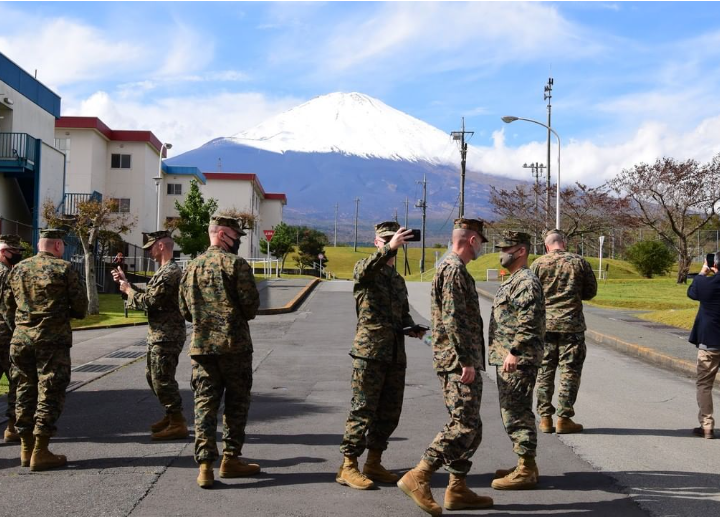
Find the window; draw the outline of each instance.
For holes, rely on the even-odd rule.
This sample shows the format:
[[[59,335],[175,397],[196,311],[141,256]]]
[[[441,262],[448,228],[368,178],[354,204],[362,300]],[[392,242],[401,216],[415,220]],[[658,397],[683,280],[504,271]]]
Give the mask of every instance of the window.
[[[117,202],[117,207],[115,212],[122,213],[130,213],[130,198],[112,198],[112,202],[113,201]]]
[[[66,158],[66,163],[70,163],[70,156],[71,138],[55,138],[55,148],[59,150],[65,154]]]
[[[116,169],[131,169],[131,155],[127,154],[111,154],[111,168]]]
[[[167,186],[167,194],[170,195],[182,195],[182,184],[176,184],[168,183]]]

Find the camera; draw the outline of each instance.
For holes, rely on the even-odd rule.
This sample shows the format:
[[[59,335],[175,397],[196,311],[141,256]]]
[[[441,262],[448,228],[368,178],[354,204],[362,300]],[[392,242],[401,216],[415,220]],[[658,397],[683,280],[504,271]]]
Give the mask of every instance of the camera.
[[[419,242],[421,239],[421,230],[417,229],[413,229],[412,232],[411,236],[407,239],[405,239],[409,242]]]

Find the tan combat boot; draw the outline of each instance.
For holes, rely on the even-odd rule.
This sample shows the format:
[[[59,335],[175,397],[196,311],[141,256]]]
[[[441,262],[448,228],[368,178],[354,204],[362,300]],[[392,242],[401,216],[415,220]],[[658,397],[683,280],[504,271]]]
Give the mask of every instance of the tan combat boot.
[[[66,465],[67,461],[66,456],[53,454],[48,448],[50,436],[42,435],[35,436],[35,443],[30,462],[30,467],[31,471],[42,471],[63,466]]]
[[[449,510],[474,509],[480,509],[491,508],[493,505],[493,499],[486,496],[480,496],[476,494],[467,487],[465,478],[451,474],[448,486],[445,493],[444,503],[444,507]]]
[[[398,481],[397,486],[416,503],[416,505],[426,512],[433,516],[438,516],[442,515],[442,509],[434,500],[431,492],[430,479],[435,469],[429,464],[422,459],[416,467],[409,471]]]
[[[20,454],[22,467],[29,467],[31,459],[35,444],[35,438],[31,431],[20,436],[21,440],[21,449]]]
[[[381,463],[382,450],[368,450],[368,456],[362,472],[368,478],[375,482],[388,483],[396,483],[401,478],[396,474],[387,470]]]
[[[355,489],[361,490],[374,489],[376,487],[372,480],[359,471],[357,457],[351,456],[345,456],[343,463],[336,476],[336,482],[342,485],[348,486]]]
[[[571,418],[567,418],[559,417],[557,422],[556,431],[557,434],[566,434],[579,433],[583,431],[583,426],[574,422]]]
[[[537,483],[536,466],[534,458],[520,456],[518,466],[507,475],[501,478],[494,479],[491,485],[495,490],[523,490],[536,488]]]
[[[231,456],[223,456],[219,473],[221,478],[233,478],[250,476],[260,472],[260,466],[257,464],[244,462],[239,457]]]
[[[495,479],[504,477],[508,475],[513,472],[516,468],[517,467],[513,467],[509,469],[500,469],[496,470],[494,478],[496,478]],[[539,470],[536,464],[534,467],[535,474],[537,479],[539,480]]]
[[[203,461],[199,463],[199,474],[197,478],[198,485],[202,488],[210,488],[214,485],[213,463],[210,461]]]
[[[150,429],[152,433],[156,433],[163,430],[168,426],[170,422],[168,413],[167,415],[166,413],[163,418],[155,423],[151,424]]]
[[[183,414],[179,412],[169,414],[169,424],[163,429],[150,435],[153,441],[161,441],[181,439],[187,438],[189,434],[185,418]]]
[[[544,433],[552,433],[555,431],[555,427],[553,424],[553,420],[552,416],[541,416],[541,418],[539,426],[539,430]]]
[[[4,441],[7,443],[16,443],[21,441],[20,436],[17,432],[14,424],[16,420],[14,416],[8,418],[8,424],[6,429],[4,432]]]

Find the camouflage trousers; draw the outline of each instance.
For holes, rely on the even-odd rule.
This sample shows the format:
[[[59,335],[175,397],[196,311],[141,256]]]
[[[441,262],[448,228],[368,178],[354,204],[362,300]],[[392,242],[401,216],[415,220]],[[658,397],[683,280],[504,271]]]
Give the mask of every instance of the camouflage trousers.
[[[555,388],[555,381],[556,371],[559,367],[560,373],[557,414],[559,417],[570,418],[575,415],[574,408],[580,385],[582,368],[586,357],[586,348],[584,332],[572,333],[546,332],[543,360],[537,376],[537,411],[540,416],[551,416],[556,413],[556,408],[552,405],[552,401]]]
[[[240,456],[245,439],[245,430],[250,404],[252,381],[252,353],[245,354],[201,355],[191,355],[192,369],[191,385],[194,395],[195,435],[195,459],[198,463],[204,461],[215,461],[219,457],[216,438],[217,430],[217,414],[224,395],[223,434],[224,456]]]
[[[354,358],[353,363],[351,408],[346,422],[344,435],[340,449],[344,456],[361,456],[365,449],[386,450],[389,438],[398,425],[402,409],[405,381],[406,365],[358,358]]]
[[[71,369],[70,348],[62,346],[11,345],[12,377],[17,389],[16,412],[16,428],[20,434],[32,432],[36,435],[53,436],[57,431],[56,423],[62,412],[65,403],[66,389],[70,381]]]
[[[534,388],[538,369],[534,367],[523,368],[511,373],[503,372],[501,367],[497,367],[497,383],[501,416],[505,429],[513,444],[513,450],[517,455],[535,457],[537,446],[537,434],[535,416],[532,409]]]
[[[182,412],[182,399],[180,395],[179,386],[175,377],[180,354],[184,343],[164,342],[148,344],[148,349],[146,367],[146,377],[148,384],[160,403],[165,409],[167,414]]]
[[[462,370],[448,372],[437,372],[440,381],[446,407],[450,416],[450,420],[437,435],[424,454],[423,459],[437,469],[444,465],[448,472],[458,476],[466,476],[472,465],[470,458],[474,455],[482,440],[482,424],[480,413],[483,385],[481,372],[477,369],[474,382],[468,385],[460,382]]]
[[[7,407],[5,415],[9,418],[15,418],[16,391],[16,387],[15,383],[12,379],[11,372],[10,347],[9,343],[7,344],[0,345],[0,378],[4,374],[8,381],[8,391],[7,395],[8,399]]]

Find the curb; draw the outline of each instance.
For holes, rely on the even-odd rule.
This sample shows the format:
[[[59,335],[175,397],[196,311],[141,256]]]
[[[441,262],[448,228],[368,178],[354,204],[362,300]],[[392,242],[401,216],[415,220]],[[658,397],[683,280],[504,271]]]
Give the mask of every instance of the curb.
[[[615,350],[626,355],[636,358],[652,365],[662,367],[695,379],[697,375],[696,364],[688,361],[657,352],[651,348],[641,345],[624,341],[612,336],[588,329],[585,332],[587,338],[598,344]],[[494,296],[482,289],[478,288],[477,290],[480,295],[489,300],[493,300]],[[715,378],[715,384],[720,386],[720,375]]]
[[[134,323],[123,323],[114,325],[98,326],[75,328],[70,329],[74,332],[77,331],[83,331],[103,329],[108,329],[129,327],[138,326],[143,326],[148,325],[148,322],[138,322]]]
[[[314,288],[320,283],[319,279],[315,278],[298,293],[292,300],[282,307],[259,309],[257,313],[259,315],[271,315],[284,314],[294,312],[297,308],[305,299]]]

